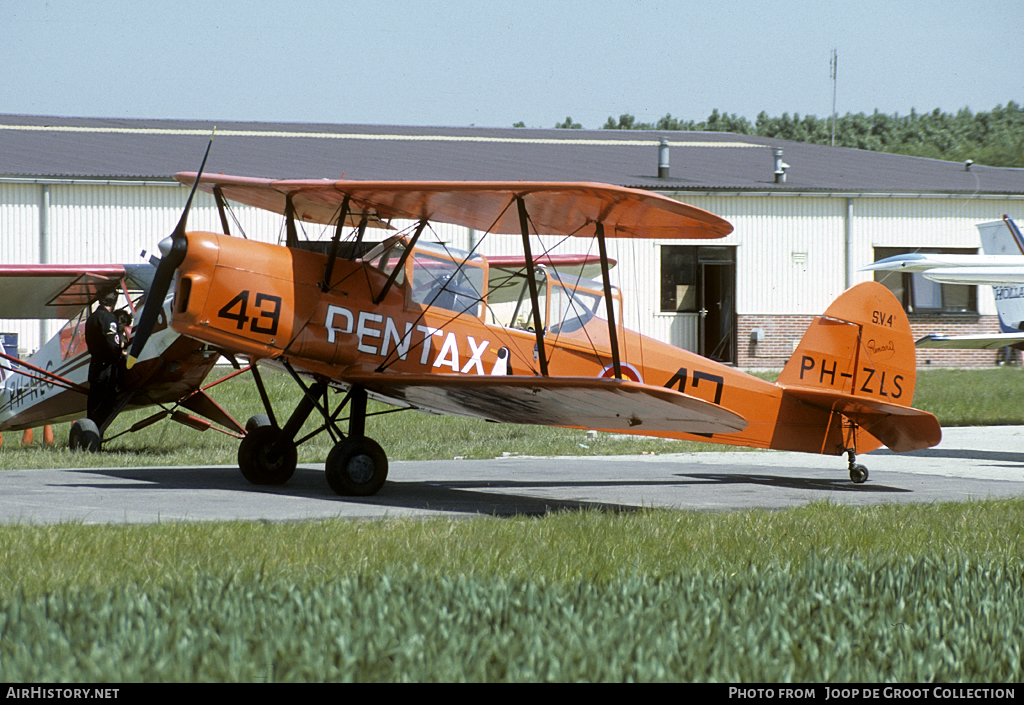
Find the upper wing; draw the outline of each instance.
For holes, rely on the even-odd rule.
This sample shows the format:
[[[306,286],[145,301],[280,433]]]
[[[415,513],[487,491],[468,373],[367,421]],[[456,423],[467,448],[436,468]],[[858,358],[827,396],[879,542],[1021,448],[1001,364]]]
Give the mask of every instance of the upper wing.
[[[347,376],[342,381],[358,384],[382,397],[434,412],[473,417],[509,423],[560,426],[639,433],[672,431],[691,433],[729,433],[741,431],[748,425],[744,418],[725,408],[671,389],[612,379],[563,377],[429,375],[379,375]]]
[[[301,180],[276,180],[204,174],[199,187],[208,193],[218,188],[225,198],[284,215],[289,197],[297,219],[328,224],[335,222],[344,199],[350,197],[348,222],[357,224],[365,214],[373,226],[391,219],[429,220],[461,225],[486,232],[514,234],[522,233],[515,198],[522,197],[536,234],[593,235],[587,224],[603,222],[606,236],[669,239],[722,237],[732,232],[732,225],[719,216],[655,193],[605,184],[541,182],[405,182]],[[175,178],[186,185],[195,183],[196,173],[178,173]]]
[[[119,265],[0,265],[0,318],[17,319],[69,319],[97,299],[99,292],[118,282],[126,276],[126,267]]]

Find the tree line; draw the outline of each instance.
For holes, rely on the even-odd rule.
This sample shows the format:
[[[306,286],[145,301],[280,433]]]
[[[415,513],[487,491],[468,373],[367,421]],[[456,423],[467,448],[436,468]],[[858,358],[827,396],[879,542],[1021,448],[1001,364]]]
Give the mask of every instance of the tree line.
[[[967,108],[949,114],[937,108],[931,112],[918,114],[913,108],[908,115],[889,115],[876,111],[869,115],[861,113],[837,116],[834,126],[832,118],[785,113],[780,117],[771,117],[763,110],[752,124],[747,118],[715,109],[704,121],[682,120],[669,114],[652,123],[637,121],[633,115],[623,114],[616,119],[610,116],[601,129],[668,131],[701,131],[724,132],[862,149],[954,161],[972,160],[978,164],[1003,167],[1024,167],[1024,107],[1011,101],[988,112],[973,112]],[[570,117],[554,126],[560,129],[582,129],[582,125]],[[524,127],[520,121],[513,127]]]

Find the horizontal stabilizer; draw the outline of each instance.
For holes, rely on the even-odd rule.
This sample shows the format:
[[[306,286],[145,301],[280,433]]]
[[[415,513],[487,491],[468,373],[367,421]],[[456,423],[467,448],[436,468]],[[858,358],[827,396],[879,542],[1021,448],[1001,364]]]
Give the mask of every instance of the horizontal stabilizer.
[[[785,394],[813,406],[843,414],[895,452],[906,452],[931,447],[941,442],[941,427],[936,417],[930,413],[916,409],[860,396],[817,389],[799,388],[786,388]]]
[[[507,423],[562,426],[642,434],[668,431],[705,434],[738,432],[746,429],[747,421],[734,412],[709,402],[667,388],[614,379],[565,377],[427,375],[379,374],[354,377],[343,375],[342,381],[359,385],[386,399],[433,412],[480,418]]]

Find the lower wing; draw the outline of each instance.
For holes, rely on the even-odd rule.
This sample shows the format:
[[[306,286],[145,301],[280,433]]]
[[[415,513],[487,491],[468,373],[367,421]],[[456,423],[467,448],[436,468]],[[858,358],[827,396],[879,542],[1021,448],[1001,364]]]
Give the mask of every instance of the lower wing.
[[[692,433],[734,433],[745,429],[748,423],[742,416],[715,404],[666,388],[613,379],[566,377],[420,375],[389,375],[381,374],[342,378],[343,382],[357,384],[384,399],[438,413],[481,418],[497,422],[574,427],[637,433],[670,431]]]

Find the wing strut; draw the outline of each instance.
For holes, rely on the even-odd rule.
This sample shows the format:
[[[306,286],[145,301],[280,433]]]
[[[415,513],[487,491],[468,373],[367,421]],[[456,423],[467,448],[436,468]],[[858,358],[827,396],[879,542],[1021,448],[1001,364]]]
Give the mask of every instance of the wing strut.
[[[428,223],[427,219],[422,219],[419,223],[417,228],[413,236],[407,244],[397,264],[379,295],[374,299],[374,303],[378,305],[382,302],[393,285],[398,276],[404,269],[407,260],[420,236]]]
[[[324,278],[320,286],[321,292],[327,292],[330,287],[330,280],[336,259],[339,242],[348,213],[350,201],[350,196],[346,193],[341,207],[337,224],[324,274]],[[364,218],[361,224],[360,239],[366,222]]]
[[[213,191],[224,234],[226,235],[230,235],[228,220],[226,211],[227,206],[221,187],[218,185],[213,187]]]
[[[615,379],[622,379],[620,355],[614,311],[614,305],[610,277],[603,222],[596,222],[596,232],[599,250],[609,331],[609,338],[611,349],[614,375]]]
[[[296,248],[298,245],[298,237],[295,222],[295,210],[293,200],[293,196],[290,192],[286,197],[285,218],[286,216],[286,245],[290,248]]]
[[[537,341],[538,359],[542,376],[548,376],[548,370],[544,340],[544,332],[539,305],[539,300],[534,269],[534,262],[529,240],[528,215],[523,197],[517,194],[516,198],[522,234],[524,251],[526,262],[526,271],[533,311],[534,324]]]

